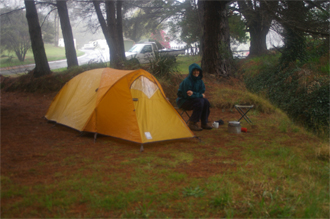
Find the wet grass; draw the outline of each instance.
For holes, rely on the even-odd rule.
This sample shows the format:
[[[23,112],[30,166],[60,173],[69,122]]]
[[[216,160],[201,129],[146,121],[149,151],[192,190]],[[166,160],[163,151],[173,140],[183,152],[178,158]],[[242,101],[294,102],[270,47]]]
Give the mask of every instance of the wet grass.
[[[189,72],[189,67],[192,63],[196,63],[200,65],[201,65],[201,56],[197,55],[195,56],[179,56],[175,59],[177,59],[178,67],[178,71],[182,74],[188,74]]]
[[[26,55],[24,62],[20,62],[17,58],[14,53],[10,53],[0,58],[0,68],[15,66],[22,65],[35,64],[34,60],[32,50],[29,50]],[[65,53],[65,49],[62,47],[56,47],[52,45],[49,44],[45,44],[45,49],[48,62],[49,61],[54,61],[59,60],[66,59]],[[80,56],[84,54],[84,52],[77,50],[76,49],[77,56]]]
[[[102,159],[97,160],[85,155],[66,156],[59,164],[67,167],[67,173],[54,173],[55,182],[27,185],[11,180],[11,176],[2,176],[1,180],[2,188],[1,198],[2,202],[1,212],[3,217],[60,217],[64,218],[79,217],[155,218],[176,217],[188,218],[205,217],[216,217],[283,218],[329,218],[329,163],[312,154],[315,152],[315,145],[320,143],[315,137],[307,135],[302,132],[294,132],[292,128],[287,128],[285,133],[280,126],[273,126],[288,118],[274,111],[268,117],[252,119],[261,126],[255,131],[251,130],[250,135],[240,135],[239,139],[223,135],[227,142],[224,146],[218,146],[196,150],[192,149],[206,144],[199,142],[191,142],[184,144],[164,144],[162,150],[151,150],[145,153],[126,151],[119,147],[112,149],[113,153],[104,155]],[[197,177],[183,171],[179,167],[188,167],[192,165],[198,165],[196,161],[202,156],[211,158],[208,162],[212,163],[212,159],[221,159],[221,163],[225,165],[236,165],[236,168],[220,173],[209,174],[203,177]],[[47,164],[33,166],[34,174],[41,173]],[[109,171],[109,161],[114,159],[121,160],[116,167],[111,167],[114,171]],[[241,157],[233,156],[239,149]],[[210,155],[210,149],[216,149],[216,153]],[[214,137],[223,133],[216,130]],[[81,166],[78,171],[72,172],[77,166]],[[239,144],[240,149],[234,147]]]
[[[1,214],[3,218],[226,218],[329,218],[329,176],[329,144],[316,137],[295,124],[281,111],[271,105],[261,97],[252,95],[238,87],[219,86],[214,88],[210,98],[214,104],[211,110],[218,111],[221,116],[226,115],[226,121],[238,117],[231,108],[238,96],[241,101],[257,106],[248,114],[255,124],[249,127],[243,120],[242,124],[248,128],[248,132],[237,135],[228,133],[226,125],[209,131],[203,131],[198,134],[202,142],[195,139],[157,143],[145,147],[145,153],[140,153],[137,148],[128,143],[105,137],[101,138],[93,145],[89,138],[67,142],[60,139],[52,144],[50,148],[25,169],[16,169],[1,175]],[[70,153],[67,147],[73,149],[72,145],[83,149]],[[58,157],[48,161],[48,156]],[[211,82],[207,81],[210,87]]]

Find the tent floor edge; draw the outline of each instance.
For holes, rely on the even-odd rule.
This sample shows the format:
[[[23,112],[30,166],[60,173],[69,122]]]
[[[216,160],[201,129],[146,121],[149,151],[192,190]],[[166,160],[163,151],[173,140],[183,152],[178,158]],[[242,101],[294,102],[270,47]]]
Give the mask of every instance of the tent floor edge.
[[[141,144],[140,152],[143,152],[144,151],[143,144]]]

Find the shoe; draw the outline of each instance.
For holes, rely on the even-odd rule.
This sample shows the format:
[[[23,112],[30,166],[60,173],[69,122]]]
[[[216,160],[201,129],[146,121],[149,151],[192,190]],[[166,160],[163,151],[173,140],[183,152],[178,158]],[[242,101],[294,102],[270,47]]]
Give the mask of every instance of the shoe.
[[[211,126],[207,124],[202,124],[202,128],[205,129],[210,129],[208,130],[212,129],[212,126]]]
[[[190,122],[189,120],[188,127],[191,129],[189,130],[196,131],[202,131],[203,129],[198,126],[196,122]]]

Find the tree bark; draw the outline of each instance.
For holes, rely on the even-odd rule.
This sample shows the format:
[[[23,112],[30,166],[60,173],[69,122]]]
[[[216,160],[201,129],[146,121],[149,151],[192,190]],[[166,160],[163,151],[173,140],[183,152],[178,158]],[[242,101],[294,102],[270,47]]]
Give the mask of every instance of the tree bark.
[[[204,18],[203,20],[204,32],[202,40],[202,48],[203,52],[202,61],[202,68],[205,73],[213,74],[217,76],[231,76],[231,61],[232,57],[230,48],[229,27],[227,19],[226,10],[226,4],[230,1],[204,1]]]
[[[78,62],[75,48],[72,30],[69,17],[66,1],[60,0],[56,0],[57,4],[58,14],[59,14],[62,32],[65,45],[65,50],[67,61],[68,68],[75,66],[78,66]]]
[[[240,11],[246,19],[248,30],[250,34],[250,51],[249,56],[257,56],[262,55],[267,53],[266,37],[269,31],[273,18],[272,14],[267,11],[267,6],[264,0],[255,1],[249,0],[243,1],[238,1]],[[267,4],[275,9],[277,7],[278,1],[268,1]]]
[[[116,6],[115,1],[106,1],[105,4],[106,4],[107,24],[109,32],[109,36],[112,47],[110,49],[110,64],[113,68],[117,68],[120,69],[123,67],[123,63],[126,59],[125,54],[123,39],[122,30],[121,2],[117,1],[117,9]],[[117,14],[117,19],[116,17]]]
[[[233,57],[230,45],[230,34],[229,23],[227,15],[227,10],[226,6],[229,1],[225,2],[221,2],[220,7],[220,37],[220,52],[221,50],[220,57],[220,75],[225,76],[230,76],[232,73],[232,61]]]
[[[109,52],[110,50],[110,46],[111,48],[110,43],[111,45],[110,39],[108,27],[106,22],[102,14],[100,7],[100,2],[98,0],[94,0],[93,3],[98,19],[103,33],[104,35],[109,48]]]
[[[262,25],[257,18],[256,22],[251,22],[251,24],[249,26],[250,39],[250,43],[249,56],[256,56],[264,54],[266,54],[268,50],[267,51],[266,37],[269,31],[270,25],[271,24],[262,27]]]
[[[44,75],[51,74],[51,70],[50,69],[45,51],[44,45],[41,32],[41,28],[39,23],[38,16],[34,1],[28,0],[24,0],[24,1],[26,8],[26,17],[28,22],[30,38],[31,38],[31,44],[34,56],[35,64],[36,65],[33,71],[33,76],[35,77],[39,77]]]
[[[99,1],[95,0],[93,2],[97,15],[99,21],[104,35],[108,45],[110,54],[110,66],[114,68],[120,69],[123,67],[123,63],[126,59],[122,31],[122,21],[121,6],[122,2],[117,1],[117,14],[116,13],[116,5],[114,1],[105,1],[106,8],[107,20],[105,20],[100,9],[100,5]]]
[[[203,33],[204,33],[204,27],[203,29],[204,20],[203,22],[204,18],[204,1],[199,1],[197,2],[198,6],[198,15],[199,25],[201,26],[202,32]],[[201,36],[199,50],[199,55],[203,56],[203,50],[204,44],[203,46],[204,39],[202,38],[204,38],[203,34]]]
[[[110,50],[110,66],[114,67],[112,68],[117,68],[117,61],[116,61],[118,57],[116,54],[117,54],[117,47],[115,43],[115,39],[117,32],[115,26],[115,3],[112,1],[107,1],[105,2],[106,8],[107,21],[107,25],[108,29],[107,30],[109,34]]]
[[[122,18],[122,1],[117,1],[117,29],[119,52],[120,59],[125,60],[126,60],[125,52],[123,31]]]

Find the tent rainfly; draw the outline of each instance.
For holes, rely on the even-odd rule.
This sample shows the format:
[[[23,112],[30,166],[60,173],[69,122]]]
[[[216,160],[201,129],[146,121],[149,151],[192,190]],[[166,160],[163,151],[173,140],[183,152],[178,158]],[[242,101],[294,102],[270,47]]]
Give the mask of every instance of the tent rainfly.
[[[95,133],[95,140],[98,133],[99,134],[110,136],[142,144],[141,145],[141,151],[143,151],[143,144],[152,142],[195,137],[184,121],[167,99],[161,86],[154,76],[142,69],[136,70],[120,70],[109,68],[100,68],[84,72],[76,76],[66,83],[53,100],[45,116],[46,119],[72,128],[82,132],[88,132]]]

